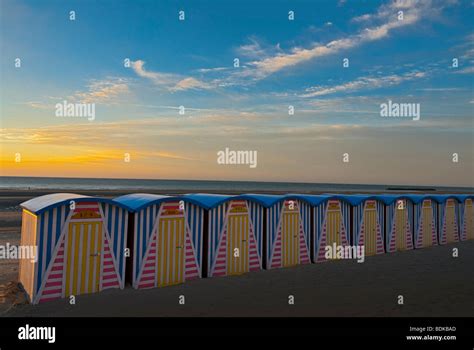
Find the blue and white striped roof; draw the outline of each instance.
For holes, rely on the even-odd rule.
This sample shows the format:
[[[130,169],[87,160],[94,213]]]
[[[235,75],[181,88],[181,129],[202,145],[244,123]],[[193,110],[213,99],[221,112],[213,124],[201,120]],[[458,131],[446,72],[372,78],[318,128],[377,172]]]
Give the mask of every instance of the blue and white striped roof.
[[[192,194],[186,194],[177,198],[196,205],[201,207],[205,209],[211,209],[223,203],[236,197],[236,196],[227,195],[213,194],[194,193]]]
[[[128,210],[133,212],[141,210],[141,209],[150,205],[158,204],[165,201],[176,200],[180,200],[176,197],[173,197],[164,195],[160,195],[143,193],[135,193],[131,194],[125,195],[119,197],[115,197],[113,201],[127,208]]]
[[[431,199],[438,203],[444,203],[450,198],[456,199],[459,203],[463,203],[468,198],[474,199],[474,195],[458,194],[440,194],[436,195],[410,194],[380,194],[376,195],[362,194],[353,194],[349,195],[341,194],[324,194],[320,195],[298,194],[273,195],[265,194],[244,194],[235,196],[230,195],[195,193],[178,196],[171,196],[141,193],[135,193],[122,196],[112,199],[114,200],[71,193],[55,193],[34,198],[25,202],[21,203],[21,207],[30,211],[36,214],[40,214],[45,211],[66,204],[72,200],[77,202],[84,201],[95,201],[119,206],[133,212],[138,211],[148,206],[167,201],[171,201],[182,200],[208,210],[216,207],[229,200],[248,200],[259,204],[267,208],[272,206],[279,201],[295,199],[303,201],[313,206],[316,206],[333,199],[340,200],[355,206],[367,200],[373,199],[381,201],[387,205],[390,205],[400,199],[405,199],[409,200],[415,204],[421,203],[424,199]]]
[[[279,201],[285,198],[284,197],[284,196],[279,195],[257,194],[243,194],[232,198],[235,199],[242,199],[251,201],[259,204],[267,208],[272,206]]]
[[[52,209],[59,206],[69,204],[70,201],[80,202],[87,201],[95,201],[103,203],[115,204],[113,200],[104,198],[88,196],[70,193],[56,193],[52,194],[49,194],[33,198],[20,204],[21,207],[33,213],[38,215],[42,213],[47,210]]]

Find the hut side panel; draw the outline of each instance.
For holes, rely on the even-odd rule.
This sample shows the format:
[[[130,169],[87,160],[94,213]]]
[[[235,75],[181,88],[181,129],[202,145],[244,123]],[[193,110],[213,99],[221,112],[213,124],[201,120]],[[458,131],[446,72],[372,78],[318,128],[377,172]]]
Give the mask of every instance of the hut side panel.
[[[23,208],[22,215],[21,242],[21,246],[36,247],[37,223],[37,216]],[[34,259],[25,259],[20,259],[19,274],[19,281],[22,285],[30,300],[33,298],[35,289],[35,263]],[[37,258],[38,251],[36,254],[35,258]]]

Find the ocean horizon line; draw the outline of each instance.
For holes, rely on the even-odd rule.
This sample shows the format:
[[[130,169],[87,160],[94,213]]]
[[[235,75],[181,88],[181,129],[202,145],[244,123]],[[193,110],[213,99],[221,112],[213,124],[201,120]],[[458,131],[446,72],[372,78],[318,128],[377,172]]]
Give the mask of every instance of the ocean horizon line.
[[[317,192],[334,190],[359,191],[427,191],[434,192],[439,190],[446,191],[450,190],[457,191],[467,190],[473,192],[474,188],[467,186],[449,186],[402,184],[365,184],[331,183],[276,181],[234,180],[177,179],[117,178],[57,177],[50,177],[0,176],[0,189],[4,190],[13,189],[41,189],[112,190],[132,190],[136,189],[149,190],[159,190],[170,191],[174,190],[213,191],[225,190],[232,191],[287,191],[293,191],[302,190],[306,192],[313,191]]]

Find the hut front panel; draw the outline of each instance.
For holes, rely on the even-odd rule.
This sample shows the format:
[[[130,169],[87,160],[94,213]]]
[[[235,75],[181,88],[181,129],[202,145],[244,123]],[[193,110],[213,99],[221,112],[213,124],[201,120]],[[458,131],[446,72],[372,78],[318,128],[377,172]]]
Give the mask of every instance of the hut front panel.
[[[158,250],[156,264],[157,262],[157,283],[158,287],[161,287],[183,283],[185,279],[185,220],[183,216],[170,216],[164,215],[160,218],[158,226],[157,245]]]
[[[337,200],[329,200],[327,204],[322,230],[321,236],[318,243],[318,249],[317,262],[326,261],[326,247],[329,246],[334,247],[343,246],[347,246],[349,243],[348,229],[350,220],[350,205]],[[333,259],[335,259],[334,254],[333,255]]]
[[[226,226],[227,226],[226,232],[227,236],[227,275],[238,275],[249,271],[249,261],[248,257],[249,253],[249,232],[250,228],[247,207],[245,201],[232,201],[230,207]]]
[[[445,203],[440,205],[441,213],[440,217],[442,218],[440,228],[440,235],[441,233],[440,242],[442,244],[451,243],[459,241],[458,224],[456,218],[458,209],[456,204],[453,199],[448,199]]]
[[[37,216],[25,209],[23,209],[22,214],[21,241],[21,246],[36,247],[37,229]],[[35,292],[35,263],[34,259],[27,259],[24,258],[20,259],[19,274],[19,280],[31,301],[33,299]],[[34,254],[38,255],[38,251]],[[37,259],[37,256],[33,257]]]
[[[275,204],[269,211],[271,229],[273,230],[277,221],[276,228],[276,236],[270,235],[271,246],[270,255],[270,268],[277,268],[309,263],[309,237],[310,233],[305,233],[305,227],[310,227],[311,219],[310,217],[311,209],[307,204],[296,200],[285,200],[284,202]],[[301,220],[304,215],[305,220]],[[278,206],[280,210],[275,207]]]
[[[193,233],[196,234],[196,221],[191,222],[192,231],[186,214],[186,205],[179,201],[161,203],[160,207],[154,210],[159,210],[154,221],[149,225],[150,231],[146,228],[147,232],[151,232],[147,240],[148,242],[141,265],[138,270],[138,275],[134,283],[135,288],[163,287],[182,283],[187,280],[200,277],[200,267],[196,253],[195,241],[192,239]],[[146,216],[148,212],[153,213],[153,209],[151,207],[142,210],[142,215]],[[199,228],[202,233],[202,226]]]
[[[258,247],[262,245],[262,237],[261,239],[263,210],[257,207],[249,207],[246,200],[235,200],[223,204],[210,212],[210,219],[213,223],[210,229],[210,244],[215,244],[212,242],[218,242],[216,250],[211,252],[210,257],[211,265],[210,276],[240,275],[247,272],[261,269],[260,253]],[[217,230],[221,230],[219,234]],[[218,241],[215,237],[219,237]]]
[[[365,255],[367,256],[384,253],[381,221],[383,221],[383,205],[374,200],[368,200],[353,208],[353,230],[356,234],[353,240],[355,244],[364,246]]]
[[[84,202],[80,201],[71,206],[56,208],[57,213],[45,213],[43,218],[45,227],[47,222],[54,227],[53,222],[63,220],[61,224],[56,225],[56,229],[48,230],[48,235],[52,249],[50,258],[43,276],[41,285],[36,302],[42,302],[61,297],[97,292],[103,289],[120,286],[116,260],[110,247],[110,239],[103,222],[104,218],[100,205],[96,202]],[[62,219],[67,212],[67,218]]]
[[[282,243],[282,267],[294,266],[298,264],[299,258],[299,231],[300,233],[299,224],[299,215],[296,201],[285,201],[283,210],[283,214],[281,227]]]
[[[79,222],[71,221],[66,238],[66,254],[65,279],[65,296],[75,295],[98,292],[100,288],[101,259],[103,242],[102,221]]]

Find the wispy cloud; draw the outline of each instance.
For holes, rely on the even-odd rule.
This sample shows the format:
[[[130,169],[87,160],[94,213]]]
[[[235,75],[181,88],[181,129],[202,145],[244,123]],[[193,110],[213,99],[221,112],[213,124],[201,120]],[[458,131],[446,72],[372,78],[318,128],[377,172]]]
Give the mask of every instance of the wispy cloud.
[[[154,85],[162,87],[171,92],[190,90],[194,90],[211,89],[215,87],[215,85],[208,82],[204,82],[193,77],[184,77],[178,74],[165,73],[153,71],[146,70],[144,66],[145,62],[142,60],[138,60],[133,62],[132,63],[132,68],[135,73],[139,76],[150,80]]]
[[[355,91],[389,87],[400,84],[404,82],[427,77],[427,72],[413,71],[398,75],[394,74],[385,76],[363,77],[357,79],[349,82],[333,86],[316,86],[306,89],[305,93],[299,95],[304,98],[322,96],[342,92],[355,92]]]
[[[128,82],[123,78],[108,78],[103,80],[97,80],[91,81],[88,87],[88,91],[82,92],[77,92],[69,98],[72,100],[77,101],[83,103],[95,103],[112,104],[117,102],[121,98],[125,95],[130,93]]]
[[[316,44],[308,48],[292,48],[289,52],[283,53],[278,53],[270,57],[250,62],[249,67],[249,71],[243,73],[256,79],[260,79],[286,68],[298,65],[316,58],[330,55],[338,53],[342,51],[357,47],[368,42],[379,40],[388,37],[391,32],[396,29],[415,24],[422,19],[438,13],[445,5],[440,2],[436,2],[428,0],[422,0],[418,1],[410,0],[398,0],[386,5],[382,5],[375,14],[367,14],[355,20],[359,22],[375,20],[382,22],[365,28],[361,30],[356,34],[335,40],[331,41],[326,44]],[[404,10],[403,20],[399,20],[397,16],[397,11],[401,9]]]
[[[455,70],[454,73],[457,74],[473,74],[474,72],[474,66],[470,66],[459,70]]]
[[[84,90],[77,91],[68,96],[46,96],[40,101],[29,101],[24,104],[32,108],[44,110],[49,109],[54,109],[56,104],[65,100],[71,103],[93,103],[109,105],[123,103],[124,97],[130,94],[129,83],[125,78],[109,77],[102,79],[95,79],[90,81]]]

